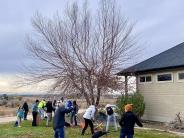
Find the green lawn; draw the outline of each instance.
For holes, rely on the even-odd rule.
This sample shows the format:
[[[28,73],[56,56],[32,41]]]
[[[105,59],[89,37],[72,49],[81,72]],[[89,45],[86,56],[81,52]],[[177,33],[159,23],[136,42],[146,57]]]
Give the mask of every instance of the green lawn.
[[[0,125],[0,138],[52,138],[54,133],[52,127],[45,128],[45,122],[40,126],[36,127],[32,127],[30,121],[24,121],[21,128],[13,127],[13,123],[3,124]],[[157,131],[156,131],[137,130],[136,130],[135,134],[135,138],[183,138],[171,134]],[[85,136],[81,136],[80,133],[80,128],[67,128],[65,132],[66,132],[66,138],[91,138],[91,136],[89,130],[86,132]],[[119,132],[111,132],[108,136],[110,137],[105,137],[104,135],[104,138],[119,138]]]

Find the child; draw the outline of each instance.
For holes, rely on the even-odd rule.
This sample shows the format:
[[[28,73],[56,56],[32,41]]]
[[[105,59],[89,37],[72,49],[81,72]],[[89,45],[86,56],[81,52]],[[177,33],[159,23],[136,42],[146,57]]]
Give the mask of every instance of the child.
[[[21,119],[25,118],[24,117],[24,111],[21,107],[20,105],[16,113],[17,117],[17,122],[16,120],[15,127],[17,123],[17,127],[21,127]]]
[[[134,128],[135,122],[138,126],[143,127],[142,123],[140,122],[138,118],[132,111],[133,106],[132,104],[128,104],[126,105],[125,106],[125,113],[123,114],[121,119],[119,123],[121,127],[121,131],[120,138],[125,138],[126,135],[127,137],[128,138],[133,138],[134,132]]]
[[[76,102],[77,101],[73,101],[73,109],[71,113],[70,123],[73,124],[73,119],[75,123],[75,126],[77,126],[77,116],[76,116],[78,112],[78,106]]]

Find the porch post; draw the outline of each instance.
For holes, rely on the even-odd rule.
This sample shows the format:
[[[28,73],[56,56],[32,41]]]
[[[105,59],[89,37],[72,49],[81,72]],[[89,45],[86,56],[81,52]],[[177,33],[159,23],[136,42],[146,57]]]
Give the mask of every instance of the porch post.
[[[139,92],[138,85],[139,80],[138,79],[138,75],[136,75],[136,92]]]
[[[125,96],[128,96],[128,77],[129,76],[125,75]]]

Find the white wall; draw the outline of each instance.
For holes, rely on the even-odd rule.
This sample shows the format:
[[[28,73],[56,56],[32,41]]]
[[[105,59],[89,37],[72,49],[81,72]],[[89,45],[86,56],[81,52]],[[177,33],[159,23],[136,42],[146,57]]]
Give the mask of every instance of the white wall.
[[[144,114],[143,118],[149,120],[165,122],[168,122],[174,120],[175,116],[176,113],[181,112],[184,116],[184,82],[178,82],[177,75],[178,71],[180,71],[175,70],[171,71],[165,71],[168,72],[172,72],[173,74],[173,82],[158,83],[156,80],[157,74],[158,73],[164,73],[162,72],[148,73],[152,75],[152,83],[138,84],[138,88],[140,93],[144,96],[146,104],[145,114]],[[184,70],[179,70],[182,71],[184,71]]]

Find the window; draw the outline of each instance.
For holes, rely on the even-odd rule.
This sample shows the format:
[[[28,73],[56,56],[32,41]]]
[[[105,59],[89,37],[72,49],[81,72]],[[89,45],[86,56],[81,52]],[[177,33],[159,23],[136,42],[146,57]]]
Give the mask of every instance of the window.
[[[171,82],[172,80],[172,74],[170,73],[164,73],[166,74],[161,74],[157,75],[157,81],[160,82]]]
[[[178,75],[178,80],[181,81],[179,80],[184,81],[184,72],[179,72]]]
[[[141,76],[143,77],[140,77],[140,82],[145,82],[146,80],[145,76]]]
[[[151,82],[152,80],[151,81],[151,76],[146,76],[146,82]]]
[[[139,81],[141,83],[145,83],[152,82],[152,76],[150,75],[146,75],[144,76],[140,76]]]

